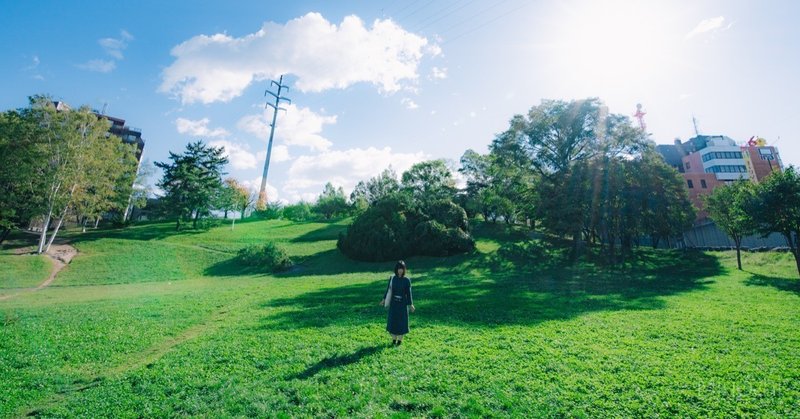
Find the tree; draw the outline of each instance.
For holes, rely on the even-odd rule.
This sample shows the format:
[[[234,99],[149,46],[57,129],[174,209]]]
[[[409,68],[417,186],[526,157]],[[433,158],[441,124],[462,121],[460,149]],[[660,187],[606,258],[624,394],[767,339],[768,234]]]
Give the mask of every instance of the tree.
[[[329,181],[325,186],[314,207],[314,211],[322,215],[326,219],[330,219],[334,216],[343,214],[347,212],[348,207],[342,186],[336,189]]]
[[[219,210],[222,210],[224,214],[223,218],[227,220],[229,211],[235,211],[239,206],[237,200],[237,196],[239,193],[237,189],[238,183],[234,178],[226,178],[223,182],[222,187],[217,192],[215,199],[214,207]],[[231,226],[232,231],[235,227],[235,218],[234,216]]]
[[[312,209],[310,205],[303,201],[299,201],[301,202],[284,207],[282,213],[282,217],[289,220],[299,222],[306,221],[312,218]]]
[[[350,196],[350,202],[356,209],[363,210],[367,207],[384,198],[396,193],[400,190],[400,185],[397,179],[397,175],[391,167],[386,169],[379,175],[368,180],[367,182],[361,181],[357,184]]]
[[[47,96],[34,96],[29,99],[29,107],[6,116],[4,126],[11,126],[14,133],[11,139],[10,159],[21,163],[23,176],[16,176],[16,186],[9,187],[19,199],[21,192],[29,191],[33,194],[27,204],[23,204],[29,211],[26,216],[37,216],[42,218],[42,227],[37,252],[42,253],[50,249],[69,210],[84,209],[94,211],[98,208],[111,206],[115,189],[120,179],[130,175],[129,171],[133,147],[124,146],[117,137],[108,135],[110,124],[107,120],[99,118],[86,106],[76,109],[58,109]],[[53,220],[58,220],[52,234],[48,237],[49,226]]]
[[[72,205],[72,209],[82,222],[83,232],[89,219],[98,220],[103,213],[114,210],[122,214],[126,211],[133,192],[132,187],[136,173],[137,161],[135,156],[136,150],[135,145],[126,144],[114,136],[114,141],[106,141],[99,147],[95,147],[91,152],[93,157],[87,161],[85,172],[85,181],[76,189]]]
[[[641,221],[642,234],[649,235],[653,247],[657,248],[660,240],[680,235],[692,226],[697,212],[689,199],[683,178],[676,169],[666,164],[663,159],[652,150],[648,150],[644,153],[631,174],[638,189],[639,208],[636,213]]]
[[[423,203],[445,200],[452,200],[456,192],[455,183],[450,170],[447,166],[444,160],[435,160],[427,161],[415,164],[412,167],[402,174],[402,180],[401,184],[402,190],[410,195],[416,202]]]
[[[341,234],[336,246],[347,256],[358,260],[375,261],[395,260],[415,255],[445,256],[469,251],[474,248],[474,241],[468,232],[468,224],[466,214],[462,208],[450,201],[440,201],[421,206],[413,202],[409,194],[394,194],[378,201],[357,217],[347,230],[346,234]]]
[[[748,180],[740,180],[728,185],[715,188],[713,192],[705,197],[705,204],[710,217],[725,233],[733,239],[736,247],[738,269],[742,270],[740,251],[743,237],[754,233],[757,227],[754,218],[747,210],[755,196],[755,189],[753,183]]]
[[[798,253],[798,240],[800,240],[800,175],[795,167],[791,166],[782,172],[773,172],[764,182],[760,183],[756,189],[755,197],[749,206],[749,211],[757,223],[757,230],[766,235],[772,232],[777,232],[783,235],[795,259],[797,268],[800,274],[800,253]]]
[[[569,102],[558,100],[543,100],[539,106],[535,106],[528,112],[527,119],[516,117],[511,121],[511,130],[520,131],[524,138],[523,146],[530,156],[533,167],[543,175],[548,175],[566,170],[576,161],[587,160],[596,155],[598,151],[598,133],[603,117],[604,107],[597,97],[583,100],[574,100]]]
[[[0,244],[4,241],[12,229],[29,222],[31,218],[39,214],[44,205],[42,193],[41,177],[36,174],[41,166],[41,149],[38,143],[38,130],[34,120],[28,117],[28,111],[11,110],[0,114]]]
[[[169,153],[170,162],[155,162],[156,166],[163,169],[164,173],[158,185],[165,193],[164,199],[165,209],[176,218],[176,230],[180,230],[181,220],[191,218],[193,222],[193,228],[197,228],[197,222],[200,217],[209,213],[213,203],[214,198],[222,187],[223,167],[228,163],[228,159],[224,156],[224,149],[206,146],[201,140],[187,145],[186,151],[182,154]]]

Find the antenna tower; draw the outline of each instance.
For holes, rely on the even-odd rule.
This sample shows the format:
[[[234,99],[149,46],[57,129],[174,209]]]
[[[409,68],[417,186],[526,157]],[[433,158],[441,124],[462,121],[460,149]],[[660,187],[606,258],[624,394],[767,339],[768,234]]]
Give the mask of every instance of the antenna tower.
[[[281,75],[278,82],[271,80],[271,85],[277,86],[277,93],[269,90],[265,90],[265,96],[270,95],[274,98],[274,103],[267,102],[265,108],[272,107],[274,111],[272,119],[267,151],[262,178],[258,199],[256,205],[257,209],[262,210],[266,208],[267,204],[266,185],[274,134],[278,110],[286,111],[286,109],[280,106],[280,102],[284,101],[291,104],[291,100],[282,96],[283,89],[288,90],[288,86],[282,83],[283,75]]]
[[[642,109],[642,105],[643,104],[639,103],[636,106],[636,113],[632,115],[638,120],[639,125],[642,130],[642,131],[646,131],[646,124],[644,120],[644,116],[647,114]]]

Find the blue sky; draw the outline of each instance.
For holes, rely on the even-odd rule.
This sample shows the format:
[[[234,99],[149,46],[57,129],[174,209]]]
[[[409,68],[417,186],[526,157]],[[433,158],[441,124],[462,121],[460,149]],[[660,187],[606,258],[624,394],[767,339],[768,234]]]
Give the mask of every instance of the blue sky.
[[[596,96],[604,100],[611,112],[632,115],[638,102],[644,105],[648,130],[658,144],[693,136],[692,115],[696,116],[701,134],[725,134],[741,142],[756,134],[779,147],[785,165],[800,162],[796,101],[800,94],[800,26],[800,3],[791,1],[631,1],[413,0],[409,1],[313,2],[228,1],[4,2],[0,23],[2,51],[0,110],[26,106],[27,96],[43,92],[73,105],[88,104],[141,129],[146,140],[145,159],[163,162],[169,151],[181,151],[188,142],[198,139],[226,147],[230,154],[229,175],[258,187],[266,148],[264,93],[271,79],[285,72],[293,105],[280,115],[269,179],[271,200],[314,199],[328,180],[349,192],[357,181],[374,176],[391,164],[399,173],[417,161],[441,157],[456,162],[467,148],[482,152],[513,115],[525,112],[544,98],[569,99]]]

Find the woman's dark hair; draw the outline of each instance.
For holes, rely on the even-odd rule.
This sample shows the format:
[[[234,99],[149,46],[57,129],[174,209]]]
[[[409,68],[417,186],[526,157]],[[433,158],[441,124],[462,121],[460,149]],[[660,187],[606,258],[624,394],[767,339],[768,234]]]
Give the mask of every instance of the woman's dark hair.
[[[396,263],[394,270],[396,276],[398,271],[401,267],[404,271],[404,276],[407,271],[406,265],[404,261],[401,260]]]

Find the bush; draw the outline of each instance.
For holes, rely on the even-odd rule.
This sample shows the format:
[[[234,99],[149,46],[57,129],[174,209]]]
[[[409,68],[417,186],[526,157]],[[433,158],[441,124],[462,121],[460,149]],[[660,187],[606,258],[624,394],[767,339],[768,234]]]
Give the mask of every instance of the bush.
[[[256,210],[253,212],[253,216],[258,219],[272,220],[280,218],[282,213],[283,209],[282,205],[278,202],[272,202],[267,205],[265,209],[261,210]]]
[[[239,250],[238,255],[238,259],[242,264],[270,272],[277,272],[284,271],[290,268],[293,264],[286,251],[280,247],[271,242],[266,243],[250,245]]]
[[[448,201],[442,201],[429,205],[418,207],[407,197],[400,194],[379,200],[356,218],[345,234],[340,234],[337,246],[347,256],[354,259],[370,261],[389,261],[416,255],[443,256],[466,252],[474,249],[474,241],[469,234],[466,213],[457,205]]]
[[[307,203],[302,201],[296,204],[288,205],[283,208],[282,216],[286,219],[293,221],[300,222],[309,220],[313,218],[311,206]]]

